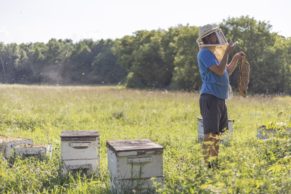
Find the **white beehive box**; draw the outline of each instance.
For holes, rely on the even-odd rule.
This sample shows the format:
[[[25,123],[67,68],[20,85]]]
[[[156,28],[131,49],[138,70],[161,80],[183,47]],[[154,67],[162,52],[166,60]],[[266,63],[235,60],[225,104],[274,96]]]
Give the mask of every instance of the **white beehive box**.
[[[110,176],[111,185],[111,189],[113,193],[130,193],[134,192],[141,193],[145,192],[145,193],[153,191],[153,180],[163,184],[163,148],[162,146],[151,141],[146,139],[142,140],[127,140],[111,141],[107,141],[107,147],[108,165]]]
[[[93,174],[98,174],[99,170],[100,163],[99,142],[99,135],[97,131],[63,131],[61,135],[61,157],[63,164],[63,174],[65,174],[69,171],[81,170],[85,171],[88,175]]]
[[[198,126],[198,142],[202,142],[204,138],[204,134],[203,119],[201,118],[197,118]],[[228,120],[228,127],[229,133],[233,133],[233,129],[234,131],[233,126],[234,120]]]

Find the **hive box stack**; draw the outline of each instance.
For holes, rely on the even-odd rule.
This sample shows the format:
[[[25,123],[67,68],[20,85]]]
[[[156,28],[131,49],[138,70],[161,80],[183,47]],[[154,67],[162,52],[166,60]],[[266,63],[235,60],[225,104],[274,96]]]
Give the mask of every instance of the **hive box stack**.
[[[16,156],[25,157],[23,158],[32,156],[37,157],[40,159],[44,159],[49,152],[51,155],[52,149],[51,145],[46,146],[38,145],[33,145],[33,141],[30,139],[14,138],[10,137],[0,136],[0,153],[2,153],[5,158],[8,159]]]
[[[33,141],[29,139],[16,138],[3,136],[0,136],[0,151],[6,159],[13,157],[15,153],[15,148],[20,147],[31,147],[33,145]]]
[[[67,174],[69,170],[70,171],[75,171],[80,170],[84,171],[87,175],[96,174],[96,176],[99,172],[100,161],[99,146],[99,135],[97,131],[63,131],[61,135],[61,157],[63,164],[63,174]]]
[[[107,145],[108,165],[110,176],[111,185],[111,189],[113,193],[132,193],[133,191],[139,193],[144,193],[153,192],[154,189],[153,184],[153,180],[163,184],[163,147],[147,139],[143,139],[141,140],[127,140],[111,141],[107,141]]]

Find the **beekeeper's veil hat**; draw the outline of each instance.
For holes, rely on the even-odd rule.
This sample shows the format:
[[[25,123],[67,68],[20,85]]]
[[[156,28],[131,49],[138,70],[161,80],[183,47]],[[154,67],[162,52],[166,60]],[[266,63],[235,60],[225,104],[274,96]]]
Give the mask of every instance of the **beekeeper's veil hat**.
[[[199,46],[200,47],[204,45],[206,45],[204,44],[202,39],[213,33],[217,36],[219,44],[220,45],[228,44],[227,43],[227,41],[222,31],[219,27],[218,25],[214,24],[206,24],[208,25],[201,26],[199,29],[199,36],[197,40],[197,42]]]

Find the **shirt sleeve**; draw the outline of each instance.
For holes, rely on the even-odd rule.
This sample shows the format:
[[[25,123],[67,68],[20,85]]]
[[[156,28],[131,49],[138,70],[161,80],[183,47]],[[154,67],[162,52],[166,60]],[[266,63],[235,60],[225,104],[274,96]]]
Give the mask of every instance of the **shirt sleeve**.
[[[207,68],[208,68],[214,65],[218,65],[219,64],[216,58],[212,52],[207,49],[207,51],[205,48],[204,52],[201,53],[200,59],[202,64]]]

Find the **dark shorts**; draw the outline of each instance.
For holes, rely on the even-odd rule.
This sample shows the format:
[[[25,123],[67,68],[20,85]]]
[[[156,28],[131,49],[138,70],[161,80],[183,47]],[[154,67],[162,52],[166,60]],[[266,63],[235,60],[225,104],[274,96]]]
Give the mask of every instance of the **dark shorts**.
[[[208,94],[201,94],[199,104],[200,102],[200,112],[202,116],[203,120],[204,134],[212,133],[217,134],[224,132],[228,127],[228,121],[227,108],[225,102],[225,100],[218,98],[215,96]]]

